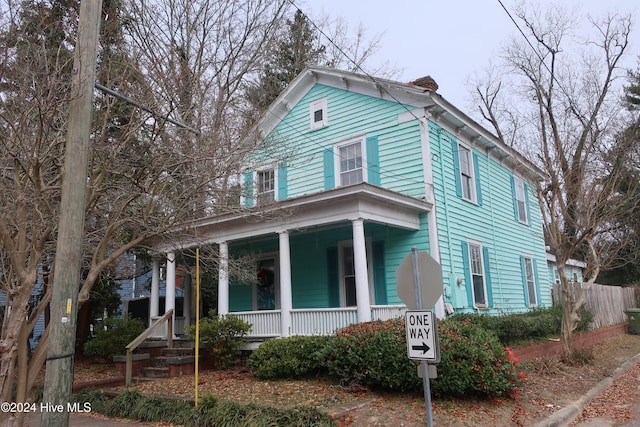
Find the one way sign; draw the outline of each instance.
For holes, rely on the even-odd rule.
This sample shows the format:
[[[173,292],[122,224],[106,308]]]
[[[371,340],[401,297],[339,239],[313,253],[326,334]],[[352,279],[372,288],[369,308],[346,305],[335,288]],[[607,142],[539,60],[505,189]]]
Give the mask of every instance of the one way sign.
[[[406,330],[407,352],[409,358],[416,360],[424,360],[438,363],[440,360],[439,348],[437,336],[436,318],[431,310],[411,310],[406,312],[405,318],[406,322]]]

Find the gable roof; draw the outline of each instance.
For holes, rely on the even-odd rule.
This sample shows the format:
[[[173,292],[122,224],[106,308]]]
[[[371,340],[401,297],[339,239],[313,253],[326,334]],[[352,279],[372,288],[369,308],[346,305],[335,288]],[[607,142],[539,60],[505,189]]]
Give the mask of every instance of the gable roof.
[[[311,66],[297,76],[263,114],[257,125],[257,130],[264,138],[271,133],[282,119],[305,95],[314,85],[319,84],[398,103],[406,106],[408,115],[412,115],[417,120],[426,113],[428,118],[436,123],[453,131],[456,137],[464,137],[472,146],[483,149],[494,158],[535,181],[542,179],[544,172],[513,148],[503,143],[492,133],[463,112],[436,92],[437,84],[420,86],[418,82],[427,79],[434,80],[427,76],[408,84],[325,67]]]

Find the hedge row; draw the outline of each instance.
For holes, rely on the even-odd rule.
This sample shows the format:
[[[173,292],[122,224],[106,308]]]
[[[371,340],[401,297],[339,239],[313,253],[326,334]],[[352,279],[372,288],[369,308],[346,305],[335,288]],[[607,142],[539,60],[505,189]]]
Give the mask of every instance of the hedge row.
[[[110,401],[99,390],[84,390],[73,395],[72,400],[81,404],[90,403],[92,412],[97,412],[114,417],[133,419],[148,422],[169,422],[177,425],[205,427],[245,427],[294,425],[316,427],[331,427],[337,424],[327,415],[311,407],[299,407],[288,409],[281,409],[253,404],[243,404],[220,400],[210,395],[202,397],[197,408],[189,402],[141,395],[137,390],[128,390]]]
[[[417,375],[417,362],[408,359],[406,349],[406,332],[403,318],[386,321],[376,321],[357,324],[339,330],[334,336],[322,337],[298,337],[271,340],[264,343],[249,356],[248,366],[257,377],[263,379],[294,378],[309,376],[326,375],[344,384],[359,384],[379,389],[405,392],[410,391],[417,392],[422,389],[422,381]],[[495,396],[516,395],[525,375],[517,368],[517,362],[493,332],[486,330],[470,320],[446,320],[438,323],[441,361],[437,366],[439,377],[431,381],[431,389],[434,395],[443,397],[472,395]]]

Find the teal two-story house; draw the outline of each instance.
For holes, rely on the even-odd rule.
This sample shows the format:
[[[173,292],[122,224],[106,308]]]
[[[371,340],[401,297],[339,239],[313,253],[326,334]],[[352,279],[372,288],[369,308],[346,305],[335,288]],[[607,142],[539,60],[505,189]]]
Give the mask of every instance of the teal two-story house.
[[[167,259],[167,309],[175,292],[175,251],[188,246],[211,244],[219,249],[218,313],[234,313],[253,324],[252,336],[327,334],[347,324],[402,315],[405,308],[396,291],[396,270],[413,246],[432,255],[442,266],[444,293],[436,308],[439,317],[458,312],[508,313],[552,304],[541,219],[534,183],[542,177],[539,169],[437,93],[437,86],[429,77],[405,84],[332,69],[311,67],[296,78],[261,118],[256,128],[270,146],[247,159],[244,172],[239,178],[243,187],[240,212],[195,220],[189,225],[197,239],[157,246]],[[254,256],[258,280],[253,284],[229,283],[228,258],[245,254]],[[157,316],[157,303],[151,294],[152,316]],[[152,284],[157,294],[158,274]],[[186,322],[192,316],[185,307]]]

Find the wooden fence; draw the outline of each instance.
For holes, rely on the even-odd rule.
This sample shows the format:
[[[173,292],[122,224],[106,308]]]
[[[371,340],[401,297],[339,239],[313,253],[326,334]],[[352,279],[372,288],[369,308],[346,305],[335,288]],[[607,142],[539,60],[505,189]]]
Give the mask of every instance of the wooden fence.
[[[635,287],[625,287],[594,284],[586,292],[586,307],[593,315],[593,319],[591,325],[591,329],[596,329],[614,325],[626,322],[627,318],[624,310],[628,308],[633,308],[637,306],[635,291]],[[560,293],[559,284],[553,287],[553,299],[554,303],[559,303],[560,299]]]

